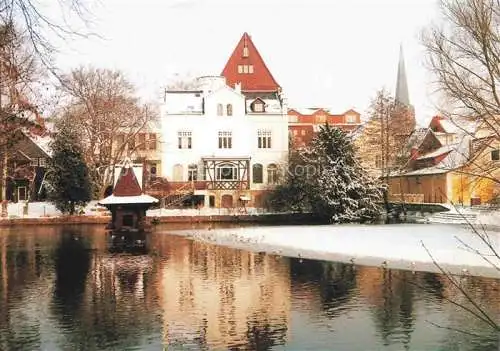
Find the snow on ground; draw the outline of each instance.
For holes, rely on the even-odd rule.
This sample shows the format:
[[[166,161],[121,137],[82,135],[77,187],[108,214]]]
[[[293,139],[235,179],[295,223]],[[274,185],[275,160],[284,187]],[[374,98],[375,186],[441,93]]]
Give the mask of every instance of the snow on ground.
[[[426,246],[430,253],[440,265],[455,274],[468,274],[500,278],[500,272],[476,253],[469,250],[456,239],[459,238],[472,247],[487,255],[492,253],[475,234],[463,226],[451,225],[399,224],[401,225],[333,225],[311,226],[277,226],[230,228],[223,229],[168,231],[171,233],[190,237],[196,240],[206,241],[221,245],[267,252],[287,256],[356,263],[357,264],[418,271],[427,271],[435,272],[439,269],[434,263],[422,244]],[[488,232],[494,246],[500,253],[500,232]],[[500,260],[487,256],[499,268]]]
[[[200,209],[153,209],[147,211],[147,216],[155,217],[166,216],[206,216],[229,215],[241,215],[245,214],[256,215],[268,213],[261,209],[249,208],[245,211],[236,209],[214,208],[202,208]],[[8,214],[10,218],[31,218],[60,216],[61,214],[55,207],[53,204],[46,202],[30,202],[28,205],[28,210],[27,214],[24,214],[25,202],[20,202],[16,203],[8,203]],[[97,205],[97,201],[91,201],[83,210],[85,215],[92,215],[107,214],[106,210],[104,207]]]

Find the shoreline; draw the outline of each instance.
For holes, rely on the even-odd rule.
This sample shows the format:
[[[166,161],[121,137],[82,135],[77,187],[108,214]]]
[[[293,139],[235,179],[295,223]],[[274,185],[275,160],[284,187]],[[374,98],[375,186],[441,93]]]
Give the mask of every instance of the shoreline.
[[[178,223],[260,223],[264,224],[268,223],[273,224],[283,223],[292,224],[315,224],[313,216],[306,214],[275,214],[267,213],[265,214],[252,214],[228,215],[224,214],[218,215],[176,215],[146,216],[150,221],[154,221],[159,224]],[[106,224],[110,222],[112,216],[106,215],[84,215],[47,216],[16,218],[0,218],[0,227],[5,227],[21,225],[53,225],[76,224]]]
[[[359,230],[367,227],[360,225],[348,225],[344,226],[326,225],[320,225],[312,228],[307,228],[300,234],[295,233],[293,228],[274,229],[280,227],[256,228],[230,228],[201,230],[197,229],[168,231],[168,234],[177,235],[193,240],[254,252],[263,252],[273,255],[318,260],[339,262],[358,265],[421,272],[442,273],[427,253],[420,248],[413,246],[420,238],[410,238],[405,234],[401,233],[400,240],[388,249],[382,245],[377,246],[376,242],[384,241],[398,233],[387,234],[376,230],[369,230],[369,234],[373,238],[361,241],[362,234],[350,240],[345,240],[347,235],[351,236],[352,229]],[[500,274],[497,269],[485,263],[479,256],[467,255],[457,246],[458,242],[449,241],[440,245],[435,241],[429,240],[426,244],[439,265],[446,271],[454,275],[469,276],[477,276],[489,278],[500,279]],[[424,233],[426,225],[418,224]],[[305,232],[315,230],[314,236]],[[330,239],[339,235],[339,241]],[[409,243],[405,244],[406,239]]]

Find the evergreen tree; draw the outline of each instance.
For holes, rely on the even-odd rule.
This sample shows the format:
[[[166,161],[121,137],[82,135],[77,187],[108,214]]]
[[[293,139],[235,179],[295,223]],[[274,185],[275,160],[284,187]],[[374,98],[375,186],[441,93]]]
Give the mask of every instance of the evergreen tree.
[[[67,123],[59,123],[57,133],[51,145],[52,153],[52,157],[48,163],[47,182],[49,185],[49,191],[48,196],[50,201],[55,204],[56,208],[63,213],[75,214],[76,206],[85,206],[91,199],[92,186],[90,180],[88,168],[84,161],[82,149],[78,141],[77,133],[72,126]]]
[[[332,128],[327,124],[320,128],[318,135],[313,139],[310,146],[300,152],[298,158],[290,162],[288,175],[285,182],[272,197],[271,203],[275,209],[279,206],[284,209],[309,211],[321,218],[330,222],[363,222],[372,220],[380,216],[380,209],[376,202],[380,200],[382,194],[381,189],[378,185],[361,166],[356,156],[351,137],[337,128]]]

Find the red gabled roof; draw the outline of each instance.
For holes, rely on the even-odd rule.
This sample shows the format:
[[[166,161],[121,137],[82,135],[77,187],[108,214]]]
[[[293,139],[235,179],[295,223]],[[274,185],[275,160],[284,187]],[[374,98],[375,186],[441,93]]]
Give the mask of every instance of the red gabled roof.
[[[233,87],[237,83],[241,83],[241,91],[275,91],[281,88],[272,75],[254,44],[253,43],[249,35],[245,32],[231,55],[224,68],[221,75],[225,77],[228,85]],[[239,73],[238,68],[241,65],[253,66],[253,73]],[[244,53],[245,48],[246,46],[248,55],[245,58]]]
[[[139,184],[132,167],[123,167],[114,189],[112,193],[116,196],[139,196],[142,194],[142,190]]]

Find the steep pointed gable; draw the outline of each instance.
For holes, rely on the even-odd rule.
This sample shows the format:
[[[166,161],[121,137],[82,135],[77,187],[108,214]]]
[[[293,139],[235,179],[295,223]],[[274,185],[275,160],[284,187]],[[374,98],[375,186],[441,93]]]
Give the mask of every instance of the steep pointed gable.
[[[139,196],[143,193],[134,172],[133,167],[123,167],[121,170],[120,175],[118,179],[115,187],[113,191],[113,195],[118,196]]]
[[[228,85],[234,87],[236,83],[241,83],[241,90],[245,92],[250,91],[276,91],[281,88],[272,75],[251,39],[249,35],[245,32],[231,55],[224,68],[221,75],[225,77]]]

